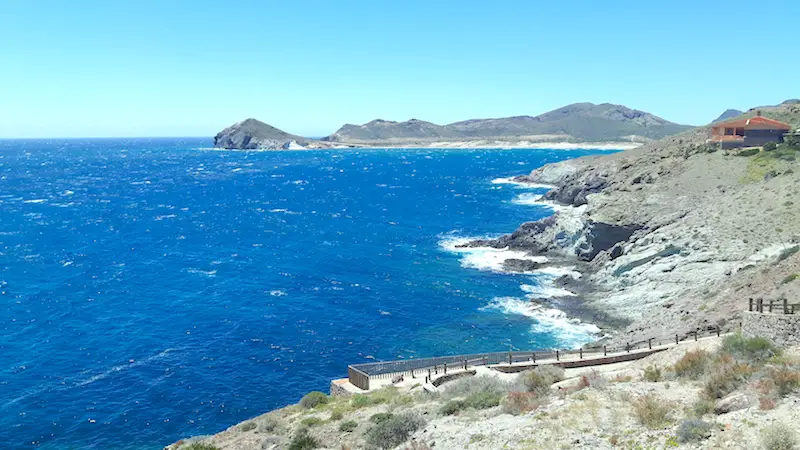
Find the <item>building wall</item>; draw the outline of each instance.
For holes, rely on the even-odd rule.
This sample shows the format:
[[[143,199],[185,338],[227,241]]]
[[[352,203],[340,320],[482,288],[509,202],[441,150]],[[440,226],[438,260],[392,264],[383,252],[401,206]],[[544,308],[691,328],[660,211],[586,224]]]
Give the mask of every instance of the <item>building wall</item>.
[[[766,129],[762,130],[745,130],[744,146],[760,146],[768,142],[773,142],[780,143],[785,132],[784,130],[772,130]]]
[[[749,337],[763,337],[769,339],[779,346],[789,346],[800,345],[800,314],[788,315],[784,314],[762,313],[745,311],[742,320],[742,335]]]

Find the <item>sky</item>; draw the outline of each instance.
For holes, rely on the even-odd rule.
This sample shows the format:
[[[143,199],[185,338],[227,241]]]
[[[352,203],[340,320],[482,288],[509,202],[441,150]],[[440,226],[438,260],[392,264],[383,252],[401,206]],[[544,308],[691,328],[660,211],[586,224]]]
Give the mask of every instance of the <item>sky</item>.
[[[790,17],[797,12],[797,0],[751,2],[732,0],[609,1],[469,0],[338,1],[82,0],[0,0],[0,138],[64,137],[211,136],[230,124],[251,116],[292,133],[308,136],[328,136],[345,123],[361,124],[377,118],[400,121],[415,118],[442,124],[473,118],[536,115],[574,102],[615,103],[650,112],[674,122],[696,125],[708,123],[728,108],[744,109],[800,97],[800,68],[796,32]]]

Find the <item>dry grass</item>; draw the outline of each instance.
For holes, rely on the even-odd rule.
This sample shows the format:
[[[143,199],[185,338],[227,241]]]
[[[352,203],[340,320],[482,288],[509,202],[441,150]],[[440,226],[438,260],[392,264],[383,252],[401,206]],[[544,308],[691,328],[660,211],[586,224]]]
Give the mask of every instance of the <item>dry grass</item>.
[[[670,424],[672,420],[672,413],[673,405],[669,402],[658,396],[653,394],[649,394],[634,399],[631,403],[633,407],[635,415],[641,424],[650,429],[657,429],[662,428]]]

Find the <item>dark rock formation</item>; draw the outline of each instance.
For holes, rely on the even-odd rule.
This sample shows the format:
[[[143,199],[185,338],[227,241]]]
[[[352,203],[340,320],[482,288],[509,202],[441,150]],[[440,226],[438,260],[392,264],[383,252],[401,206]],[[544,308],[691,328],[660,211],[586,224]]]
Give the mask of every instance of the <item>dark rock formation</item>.
[[[582,243],[576,250],[576,254],[581,260],[590,261],[596,257],[600,252],[614,249],[616,255],[612,252],[611,257],[613,259],[621,255],[622,249],[618,244],[625,242],[641,227],[633,225],[629,226],[616,225],[590,221],[587,225],[584,233],[585,239]]]
[[[531,260],[523,259],[511,258],[503,261],[503,269],[507,271],[514,272],[530,272],[535,270],[543,266],[543,264]]]
[[[602,191],[607,185],[607,181],[603,176],[596,174],[592,174],[581,182],[565,184],[544,194],[544,199],[557,202],[565,205],[580,206],[587,204],[587,196]]]

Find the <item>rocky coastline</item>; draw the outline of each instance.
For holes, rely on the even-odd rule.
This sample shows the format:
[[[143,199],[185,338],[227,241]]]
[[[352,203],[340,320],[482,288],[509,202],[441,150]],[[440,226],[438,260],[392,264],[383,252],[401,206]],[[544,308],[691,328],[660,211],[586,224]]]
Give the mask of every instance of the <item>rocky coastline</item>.
[[[674,332],[685,335],[697,330],[738,327],[742,311],[750,297],[771,298],[797,294],[795,285],[779,282],[797,271],[795,259],[782,256],[800,243],[800,208],[791,208],[798,192],[797,163],[794,156],[764,153],[753,158],[740,156],[734,151],[721,151],[707,144],[709,128],[701,128],[619,153],[575,159],[548,165],[512,179],[516,183],[554,186],[540,201],[561,206],[552,217],[525,223],[511,233],[495,239],[470,241],[462,246],[505,248],[580,265],[582,276],[580,281],[563,277],[556,283],[578,296],[550,299],[584,320],[597,320],[618,325],[609,338],[617,342],[635,342],[654,334]],[[763,115],[773,115],[796,126],[800,123],[800,108],[787,104],[762,109]],[[509,271],[530,270],[531,261],[506,261]]]

